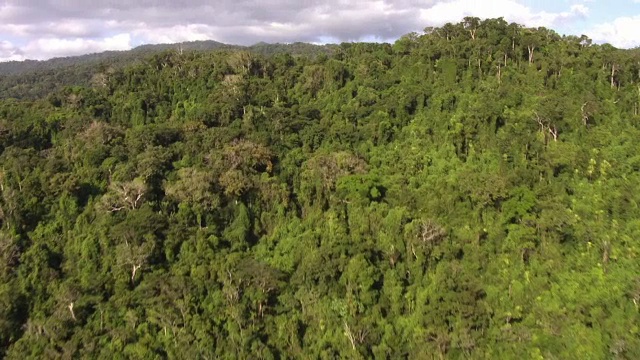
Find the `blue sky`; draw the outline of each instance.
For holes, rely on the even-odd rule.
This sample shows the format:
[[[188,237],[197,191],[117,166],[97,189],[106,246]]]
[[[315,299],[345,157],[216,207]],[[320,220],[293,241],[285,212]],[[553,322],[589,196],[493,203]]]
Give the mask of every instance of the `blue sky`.
[[[103,0],[97,1],[75,0],[0,0],[0,61],[31,59],[44,59],[112,50],[126,50],[141,44],[166,43],[209,39],[227,43],[248,45],[260,42],[292,42],[299,41],[316,43],[366,40],[393,41],[402,35],[414,31],[419,32],[427,26],[440,26],[447,22],[457,22],[467,15],[485,18],[503,17],[507,20],[533,27],[544,26],[555,30],[562,34],[587,35],[598,43],[608,42],[620,48],[640,47],[640,0],[334,0]]]
[[[593,28],[600,24],[613,23],[616,19],[625,17],[640,16],[640,0],[594,0],[588,1],[550,0],[524,0],[520,2],[536,11],[559,12],[565,11],[573,5],[580,4],[586,6],[589,10],[588,16],[579,21],[558,27],[558,31],[564,31],[569,33],[580,34],[588,32]]]

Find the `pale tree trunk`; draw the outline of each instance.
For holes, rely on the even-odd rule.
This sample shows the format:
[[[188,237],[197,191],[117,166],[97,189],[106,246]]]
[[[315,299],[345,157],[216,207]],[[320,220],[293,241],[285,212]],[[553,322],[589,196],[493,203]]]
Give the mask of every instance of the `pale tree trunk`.
[[[585,108],[588,103],[589,102],[585,102],[581,107],[581,111],[582,117],[583,125],[586,126],[588,125],[588,122],[589,116],[585,110]]]
[[[131,281],[133,285],[135,277],[135,276],[137,272],[141,267],[143,265],[139,264],[133,264],[132,266],[132,270]]]
[[[539,116],[536,112],[536,120],[537,122],[540,126],[540,131],[544,136],[545,141],[545,145],[547,145],[548,141],[547,140],[547,133],[552,137],[554,141],[557,141],[559,132],[558,131],[556,126],[551,124],[547,121],[545,121],[539,117]]]
[[[553,138],[554,141],[557,141],[558,136],[558,132],[556,127],[554,126],[550,126],[549,125],[548,130],[550,134]]]
[[[74,308],[74,304],[72,301],[68,306],[68,308],[70,312],[71,316],[74,321],[77,321],[73,308]]]

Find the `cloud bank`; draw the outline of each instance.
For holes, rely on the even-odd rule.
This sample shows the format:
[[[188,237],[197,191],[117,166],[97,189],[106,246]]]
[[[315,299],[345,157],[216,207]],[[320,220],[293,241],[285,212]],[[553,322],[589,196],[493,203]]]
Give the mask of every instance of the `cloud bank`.
[[[260,42],[288,42],[301,41],[314,43],[368,40],[392,41],[404,34],[431,26],[460,21],[464,16],[475,16],[483,18],[500,17],[529,26],[555,27],[585,18],[589,15],[589,8],[582,3],[567,6],[566,10],[559,12],[535,11],[516,0],[244,0],[105,0],[97,1],[75,0],[0,0],[0,40],[0,60],[45,59],[53,57],[76,55],[107,50],[125,50],[141,44],[178,42],[209,39],[227,43],[248,45]],[[592,31],[595,39],[605,41],[623,33],[619,45],[632,46],[636,44],[631,29],[640,22],[639,17],[618,20],[610,24],[602,24]]]
[[[611,22],[599,24],[593,27],[591,30],[587,31],[587,35],[597,42],[608,42],[617,47],[624,48],[632,48],[640,46],[640,36],[638,36],[640,27],[640,15],[629,17],[620,17]]]

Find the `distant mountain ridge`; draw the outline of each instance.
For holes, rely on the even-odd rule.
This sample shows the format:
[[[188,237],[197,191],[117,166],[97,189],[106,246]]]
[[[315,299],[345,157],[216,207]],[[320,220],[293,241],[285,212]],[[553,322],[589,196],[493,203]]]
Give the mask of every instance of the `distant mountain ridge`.
[[[107,51],[82,55],[65,57],[59,57],[46,60],[32,60],[0,62],[0,76],[17,75],[32,71],[47,70],[59,68],[72,65],[84,64],[116,59],[129,59],[169,50],[196,51],[229,50],[245,50],[254,51],[260,53],[274,53],[281,52],[306,53],[324,52],[329,49],[332,45],[316,45],[304,43],[279,44],[281,43],[272,44],[261,42],[255,44],[251,46],[246,46],[227,44],[211,40],[196,41],[177,43],[155,44],[149,44],[141,45],[130,50],[120,51]]]
[[[292,55],[303,55],[314,56],[332,53],[338,45],[317,45],[299,42],[288,44],[275,43],[271,44],[261,42],[251,46],[232,45],[210,40],[166,44],[142,45],[128,51],[108,51],[77,56],[63,57],[46,60],[35,60],[15,61],[0,63],[0,98],[15,98],[19,99],[36,98],[57,89],[67,86],[86,85],[94,74],[104,65],[115,68],[122,67],[156,54],[168,51],[236,51],[243,50],[266,56],[281,53],[288,53]]]

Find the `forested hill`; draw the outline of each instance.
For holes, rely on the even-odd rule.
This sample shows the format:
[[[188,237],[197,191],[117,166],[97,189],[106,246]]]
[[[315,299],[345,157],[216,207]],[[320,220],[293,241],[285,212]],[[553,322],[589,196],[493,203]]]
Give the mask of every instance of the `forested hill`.
[[[75,66],[98,63],[101,61],[115,61],[119,58],[125,58],[130,61],[132,57],[141,57],[153,55],[155,53],[168,50],[207,51],[222,49],[232,50],[242,48],[213,41],[197,41],[173,44],[143,45],[135,48],[129,51],[108,51],[77,56],[62,57],[45,60],[33,60],[4,62],[0,63],[0,75],[18,75],[34,71],[38,71],[55,70],[71,66]]]
[[[500,20],[467,19],[462,23],[426,29],[424,34],[408,34],[393,44],[342,44],[330,54],[317,56],[261,55],[247,51],[163,52],[121,68],[99,68],[88,86],[65,87],[33,100],[0,99],[0,355],[10,359],[78,358],[123,359],[294,359],[429,359],[433,358],[514,359],[640,359],[640,115],[640,59],[639,52],[592,44],[588,38],[562,37],[549,29],[529,29]]]
[[[214,41],[194,41],[174,44],[143,45],[128,51],[108,51],[100,53],[68,57],[56,58],[44,61],[29,60],[25,61],[0,62],[0,98],[6,98],[31,99],[45,96],[51,92],[60,90],[66,86],[90,86],[93,76],[103,70],[108,69],[113,70],[144,61],[145,59],[164,52],[174,51],[182,53],[187,52],[230,51],[248,51],[255,54],[267,56],[280,53],[286,53],[296,56],[303,55],[307,56],[330,55],[336,45],[326,45],[322,46],[303,43],[277,44],[258,43],[248,47],[236,45],[229,45]]]

